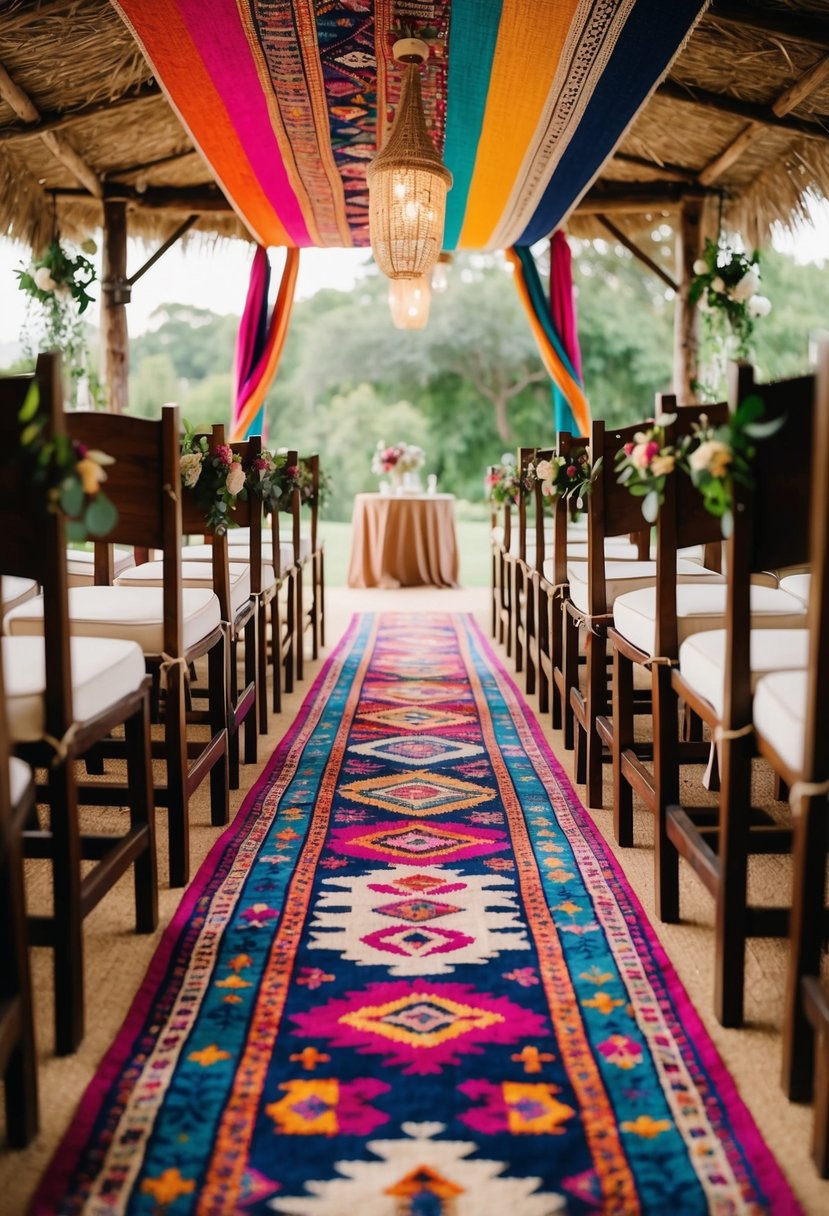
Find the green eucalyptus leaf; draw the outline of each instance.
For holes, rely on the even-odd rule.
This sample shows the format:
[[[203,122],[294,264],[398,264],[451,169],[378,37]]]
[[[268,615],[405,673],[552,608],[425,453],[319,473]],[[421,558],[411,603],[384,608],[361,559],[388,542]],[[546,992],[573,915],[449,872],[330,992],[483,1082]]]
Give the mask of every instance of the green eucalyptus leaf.
[[[656,522],[659,514],[660,502],[658,493],[654,490],[650,490],[645,497],[642,504],[642,513],[647,522],[652,523]]]
[[[95,536],[103,536],[110,532],[117,523],[118,519],[118,513],[114,505],[103,493],[99,492],[88,505],[85,513],[84,520],[89,533]]]
[[[722,514],[721,521],[721,531],[723,538],[727,539],[733,534],[733,516],[731,510],[727,510]]]
[[[18,420],[22,423],[27,423],[32,421],[37,413],[39,405],[39,387],[37,381],[33,380],[26,394],[25,398],[18,415]]]
[[[82,487],[80,482],[74,479],[63,482],[60,493],[60,506],[66,515],[73,518],[79,516],[83,510],[85,498]]]
[[[65,533],[67,541],[72,542],[81,542],[87,540],[87,534],[85,525],[83,520],[77,519],[68,519],[65,525]]]
[[[787,420],[782,416],[762,422],[752,422],[745,425],[744,429],[746,434],[755,439],[762,439],[770,437],[779,431]]]

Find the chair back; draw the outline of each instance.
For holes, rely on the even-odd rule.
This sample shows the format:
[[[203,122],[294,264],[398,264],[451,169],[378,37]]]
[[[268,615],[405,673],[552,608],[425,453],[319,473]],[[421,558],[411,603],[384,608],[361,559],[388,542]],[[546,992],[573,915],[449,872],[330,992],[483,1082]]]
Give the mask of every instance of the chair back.
[[[554,579],[555,584],[560,586],[568,582],[567,568],[568,560],[567,549],[568,539],[567,528],[572,506],[570,502],[557,497],[554,504],[553,541]],[[587,449],[588,439],[582,436],[575,436],[565,431],[559,431],[557,437],[556,448],[553,453],[567,460],[571,459],[576,460],[579,454]]]
[[[535,538],[535,569],[539,576],[543,576],[543,569],[546,558],[546,547],[547,543],[546,526],[547,500],[542,493],[542,482],[537,478],[534,485],[533,502],[533,511]],[[545,460],[551,460],[555,453],[554,448],[536,448],[534,454],[535,466]]]
[[[804,759],[802,779],[808,782],[824,782],[829,776],[829,735],[825,726],[829,720],[829,341],[820,346],[817,368],[810,485],[811,491],[809,538],[811,571],[808,619],[810,638],[809,672]]]
[[[529,465],[535,460],[535,449],[527,447],[520,447],[517,453],[517,471],[520,485],[517,507],[518,541],[518,548],[517,557],[521,563],[526,564],[527,548],[528,514],[528,498],[524,491]]]
[[[721,524],[704,507],[702,497],[687,475],[678,470],[666,477],[664,498],[656,524],[656,614],[655,654],[676,659],[678,651],[677,601],[677,557],[679,548],[714,545],[721,540]],[[727,422],[728,405],[724,402],[702,406],[693,405],[678,407],[675,395],[659,394],[656,399],[656,416],[676,414],[676,421],[665,428],[665,446],[676,446],[694,433],[694,429],[705,415],[712,426],[717,427]]]
[[[238,499],[234,513],[234,519],[238,527],[249,527],[249,553],[251,588],[252,593],[259,593],[262,589],[263,510],[261,499],[248,489],[246,500]],[[262,449],[261,436],[252,436],[245,440],[230,444],[233,453],[241,456],[242,464],[246,471],[251,470]],[[232,541],[232,529],[228,536],[228,542]],[[276,569],[274,577],[279,577]]]
[[[163,573],[164,651],[172,657],[180,656],[183,650],[181,551],[183,490],[180,474],[180,427],[178,405],[163,405],[160,421],[109,413],[68,413],[64,415],[66,429],[70,437],[108,454],[114,461],[107,469],[106,493],[118,511],[118,521],[104,539],[108,545],[121,543],[141,548],[162,550]]]
[[[230,587],[228,545],[227,532],[219,533],[209,527],[205,518],[203,506],[192,491],[185,487],[182,494],[182,532],[190,535],[202,533],[212,542],[212,562],[213,590],[219,600],[221,619],[229,622],[233,620]],[[207,439],[210,451],[226,444],[224,424],[214,424],[209,433],[194,435],[195,440]],[[241,519],[239,510],[247,505],[238,500],[228,524],[235,523],[238,527],[246,517],[243,510]]]
[[[752,487],[733,478],[733,529],[726,546],[728,577],[726,616],[727,633],[724,726],[740,726],[751,720],[750,633],[750,595],[751,573],[783,566],[801,564],[808,561],[812,520],[809,495],[810,481],[807,472],[811,464],[814,437],[815,377],[809,376],[766,384],[757,384],[752,366],[732,363],[729,368],[729,408],[732,413],[750,396],[758,396],[763,404],[763,421],[782,420],[782,426],[771,439],[758,441],[751,469]]]
[[[54,738],[61,739],[73,720],[72,687],[69,641],[65,520],[60,510],[48,510],[47,489],[34,483],[34,464],[24,457],[21,438],[24,425],[18,415],[34,383],[39,395],[39,413],[44,417],[43,438],[66,440],[65,417],[62,406],[63,391],[60,355],[53,353],[39,355],[34,375],[0,377],[0,450],[11,455],[0,481],[0,573],[33,578],[41,585],[44,601],[45,670],[46,681],[44,730]],[[99,446],[84,437],[89,447]],[[94,416],[83,414],[84,420]]]
[[[318,527],[320,484],[320,460],[318,452],[302,458],[300,463],[304,465],[310,474],[311,480],[309,491],[309,496],[306,502],[310,512],[311,552],[316,554],[318,545]]]
[[[588,528],[588,607],[591,615],[604,615],[607,611],[605,575],[605,540],[609,537],[631,534],[631,539],[636,541],[636,534],[649,534],[650,528],[643,524],[640,500],[630,495],[626,488],[617,483],[615,469],[615,455],[627,442],[635,442],[635,435],[647,424],[640,422],[628,427],[606,429],[603,421],[594,421],[591,428],[590,445],[590,460],[594,470],[600,459],[602,463],[595,475],[587,502]]]

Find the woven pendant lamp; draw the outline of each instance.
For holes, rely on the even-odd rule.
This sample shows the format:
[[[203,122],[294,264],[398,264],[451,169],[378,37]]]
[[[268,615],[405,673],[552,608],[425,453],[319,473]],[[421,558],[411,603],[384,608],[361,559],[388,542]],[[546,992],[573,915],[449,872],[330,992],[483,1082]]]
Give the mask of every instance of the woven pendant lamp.
[[[429,278],[424,276],[417,279],[401,279],[391,280],[389,286],[389,302],[392,321],[396,328],[412,330],[425,328],[429,318],[432,291]]]
[[[405,38],[397,41],[393,47],[394,58],[405,65],[401,96],[389,138],[367,169],[371,245],[377,265],[391,279],[418,279],[431,271],[441,252],[445,217],[446,194],[452,183],[452,175],[442,162],[427,132],[420,89],[419,66],[428,56],[428,45],[419,39]]]

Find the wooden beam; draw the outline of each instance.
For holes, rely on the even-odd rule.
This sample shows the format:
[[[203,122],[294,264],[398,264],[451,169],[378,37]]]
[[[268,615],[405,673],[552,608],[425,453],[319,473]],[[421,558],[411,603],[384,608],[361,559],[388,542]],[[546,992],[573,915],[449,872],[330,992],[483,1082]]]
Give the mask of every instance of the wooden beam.
[[[198,221],[199,215],[193,214],[188,217],[171,235],[127,281],[128,285],[132,287],[164,254],[170,248]]]
[[[660,162],[643,157],[616,151],[610,163],[617,162],[653,171],[665,181],[696,182],[697,175],[695,170],[668,162]]]
[[[575,209],[576,213],[583,215],[606,213],[635,213],[677,209],[685,198],[703,198],[711,194],[720,193],[704,187],[667,182],[622,183],[600,182],[588,191]]]
[[[164,96],[156,83],[145,83],[136,91],[111,100],[96,103],[70,112],[49,114],[38,112],[34,106],[32,108],[40,117],[0,129],[0,143],[31,138],[45,132],[61,130],[83,120],[103,114],[108,114],[147,100],[159,98]]]
[[[673,389],[679,405],[693,404],[697,398],[694,383],[698,376],[699,344],[697,307],[689,299],[689,286],[694,275],[693,264],[700,254],[702,243],[702,217],[703,205],[700,199],[688,199],[683,202],[676,230],[676,272],[679,285],[675,306]]]
[[[669,80],[662,83],[656,90],[656,95],[675,101],[738,117],[750,122],[757,122],[767,127],[825,141],[829,140],[829,128],[816,122],[789,116],[778,117],[771,107],[748,102],[727,95],[694,88]]]
[[[641,262],[664,282],[669,288],[678,293],[679,289],[677,284],[671,276],[654,260],[647,254],[625,233],[604,214],[598,213],[597,218],[613,237],[626,248]]]
[[[103,189],[100,180],[93,170],[64,138],[53,131],[38,133],[42,141],[55,158],[61,162],[89,193],[96,197],[102,197]],[[40,112],[25,92],[13,80],[1,63],[0,66],[0,95],[26,124],[40,122]]]
[[[714,0],[704,15],[706,20],[713,20],[740,28],[745,28],[829,51],[829,26],[824,18],[791,11],[775,13],[767,11],[759,11],[754,4],[742,4],[718,0]]]
[[[716,180],[733,164],[741,157],[743,152],[767,129],[760,124],[752,122],[745,126],[739,134],[726,146],[724,150],[705,165],[698,175],[699,182],[704,185],[710,185]]]
[[[198,154],[196,149],[192,147],[186,150],[136,164],[121,166],[106,170],[104,176],[107,181],[130,176],[180,161],[184,159]]]
[[[778,117],[782,117],[798,106],[805,98],[825,83],[829,75],[829,55],[817,62],[798,80],[787,89],[772,105],[772,110]]]
[[[109,411],[124,413],[128,406],[129,343],[125,303],[129,296],[129,286],[127,278],[127,204],[122,201],[105,200],[104,205],[104,241],[102,275],[101,330],[103,365],[103,379],[107,390]]]
[[[131,186],[114,182],[104,183],[104,199],[126,201],[132,208],[190,213],[210,213],[236,215],[233,209],[221,192],[211,184],[189,187],[152,187],[141,193]],[[86,191],[65,188],[50,191],[58,201],[92,201]]]

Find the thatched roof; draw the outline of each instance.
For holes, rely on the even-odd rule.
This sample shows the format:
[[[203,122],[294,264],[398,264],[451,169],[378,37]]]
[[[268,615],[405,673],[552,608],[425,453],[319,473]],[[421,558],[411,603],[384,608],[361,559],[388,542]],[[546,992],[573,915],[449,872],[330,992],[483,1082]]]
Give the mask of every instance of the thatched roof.
[[[600,214],[622,230],[633,234],[654,216],[674,211],[682,197],[700,193],[722,202],[725,219],[750,241],[764,241],[773,222],[795,224],[805,213],[805,197],[810,191],[829,195],[829,0],[715,0],[571,219],[571,230],[585,236],[606,232]],[[163,94],[118,13],[104,0],[0,0],[0,232],[39,246],[49,238],[56,204],[62,233],[78,236],[100,226],[102,197],[128,198],[130,233],[166,237],[189,215],[198,215],[197,229],[222,235],[246,235]]]

